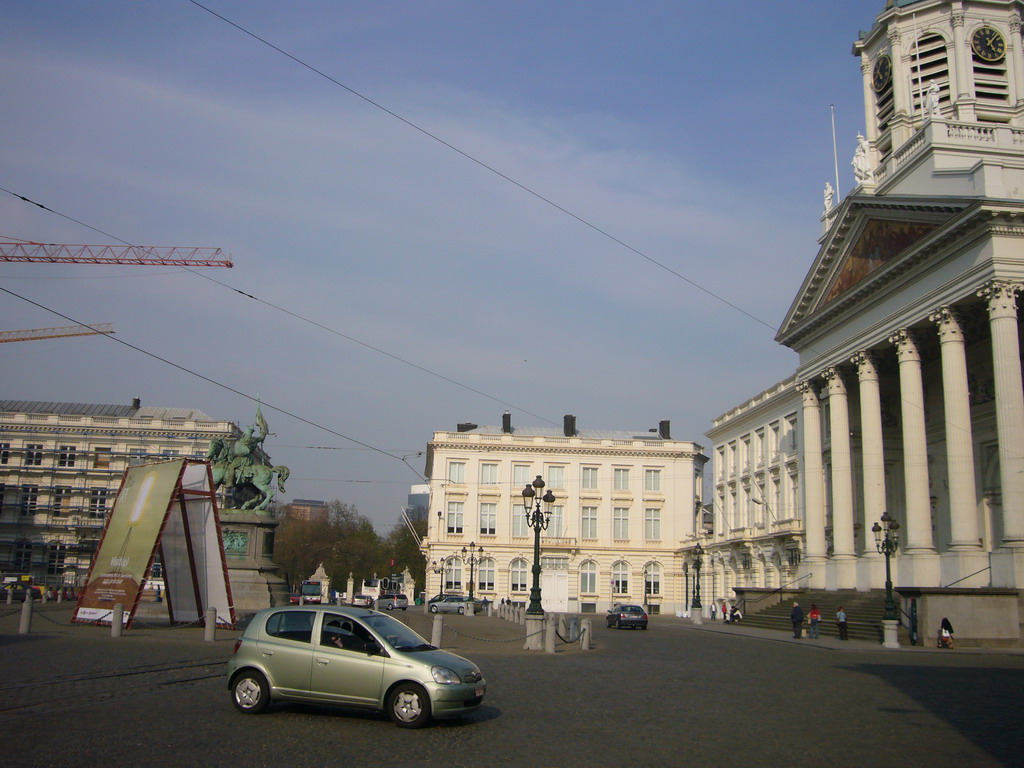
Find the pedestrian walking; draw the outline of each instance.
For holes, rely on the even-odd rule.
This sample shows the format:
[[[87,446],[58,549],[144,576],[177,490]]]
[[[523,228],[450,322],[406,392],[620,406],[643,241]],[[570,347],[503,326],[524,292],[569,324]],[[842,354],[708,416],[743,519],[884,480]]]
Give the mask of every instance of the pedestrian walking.
[[[938,647],[954,649],[953,638],[954,631],[951,623],[947,617],[943,617],[940,627],[938,641]]]
[[[791,621],[793,626],[794,638],[799,639],[801,638],[804,618],[804,612],[798,602],[794,601],[791,613]]]
[[[844,608],[840,606],[837,611],[836,616],[836,622],[839,634],[839,639],[844,641],[848,639],[848,634],[847,615]]]
[[[821,613],[816,604],[812,603],[811,608],[808,614],[809,626],[809,637],[812,639],[820,639],[820,627]]]
[[[722,616],[723,622],[728,623],[729,617],[728,605],[726,601],[723,601],[721,606]]]

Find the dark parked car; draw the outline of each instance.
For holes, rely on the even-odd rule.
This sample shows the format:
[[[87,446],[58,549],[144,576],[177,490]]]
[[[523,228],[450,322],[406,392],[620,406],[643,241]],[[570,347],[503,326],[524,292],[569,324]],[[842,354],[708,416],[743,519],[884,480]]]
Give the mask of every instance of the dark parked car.
[[[628,627],[633,628],[638,627],[646,631],[648,624],[648,615],[640,605],[616,605],[608,612],[606,620],[607,627],[613,627],[617,628]]]
[[[391,616],[367,609],[318,605],[267,608],[255,615],[237,643],[227,666],[227,687],[236,710],[248,714],[260,713],[274,700],[361,707],[385,712],[400,727],[413,728],[423,726],[432,718],[455,718],[478,709],[487,688],[479,668],[469,660],[437,648]]]

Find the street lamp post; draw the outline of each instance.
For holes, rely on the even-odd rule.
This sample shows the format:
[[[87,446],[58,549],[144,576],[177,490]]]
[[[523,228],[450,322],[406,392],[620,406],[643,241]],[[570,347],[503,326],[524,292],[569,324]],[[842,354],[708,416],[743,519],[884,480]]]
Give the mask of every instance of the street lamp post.
[[[475,573],[475,567],[482,561],[482,557],[484,550],[482,546],[476,547],[475,542],[471,542],[468,549],[464,546],[461,551],[464,561],[470,566],[469,593],[469,597],[472,602],[474,597]]]
[[[694,587],[693,600],[691,604],[691,618],[697,623],[702,623],[702,604],[700,596],[700,574],[704,552],[705,551],[699,541],[693,551]]]
[[[527,484],[522,492],[523,502],[527,525],[534,530],[534,562],[532,570],[533,578],[529,604],[526,612],[527,616],[536,616],[541,617],[545,614],[541,604],[540,569],[540,541],[541,531],[547,529],[550,521],[551,513],[551,505],[556,499],[550,488],[540,496],[545,487],[545,483],[541,475],[537,475],[532,484]],[[542,500],[547,506],[542,510],[541,504]]]
[[[886,599],[883,617],[884,637],[883,645],[886,647],[899,648],[897,629],[899,614],[893,595],[891,572],[891,557],[897,552],[899,543],[897,532],[900,527],[899,523],[891,518],[887,511],[883,513],[880,519],[881,525],[877,522],[873,524],[872,529],[876,543],[876,550],[885,556],[886,578],[885,583]]]

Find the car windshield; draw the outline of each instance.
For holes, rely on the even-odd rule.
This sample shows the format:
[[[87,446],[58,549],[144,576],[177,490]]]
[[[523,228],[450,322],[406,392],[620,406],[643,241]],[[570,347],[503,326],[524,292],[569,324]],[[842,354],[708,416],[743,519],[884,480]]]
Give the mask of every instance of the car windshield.
[[[384,615],[372,615],[359,618],[384,638],[389,645],[396,650],[404,651],[432,650],[436,648],[400,621]]]

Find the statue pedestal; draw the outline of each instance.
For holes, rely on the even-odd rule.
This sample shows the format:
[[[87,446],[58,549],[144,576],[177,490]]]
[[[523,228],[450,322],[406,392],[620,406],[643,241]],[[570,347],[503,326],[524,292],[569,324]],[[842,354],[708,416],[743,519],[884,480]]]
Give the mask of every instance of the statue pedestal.
[[[274,538],[278,522],[265,513],[234,509],[221,509],[219,513],[232,598],[236,612],[241,615],[253,613],[261,609],[289,604],[289,585],[280,577],[277,564],[273,560]]]

